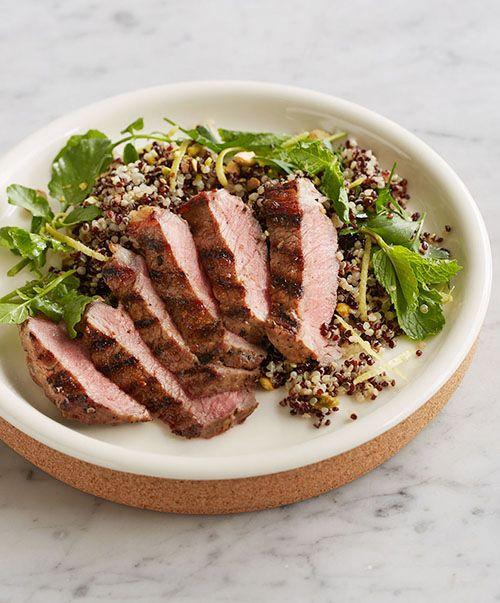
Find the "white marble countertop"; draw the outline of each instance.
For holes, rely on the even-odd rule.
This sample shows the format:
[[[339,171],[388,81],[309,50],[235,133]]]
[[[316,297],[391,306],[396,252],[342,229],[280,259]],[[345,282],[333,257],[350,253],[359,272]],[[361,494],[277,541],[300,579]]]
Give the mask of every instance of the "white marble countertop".
[[[455,396],[437,420],[393,460],[349,486],[307,502],[267,512],[229,517],[175,517],[125,508],[84,495],[52,479],[0,444],[0,602],[133,601],[221,601],[416,602],[432,599],[441,603],[500,600],[500,492],[498,366],[500,316],[497,285],[474,364]],[[271,1],[141,2],[59,0],[13,2],[0,0],[0,99],[1,125],[0,152],[60,114],[109,95],[149,85],[193,79],[258,79],[311,87],[359,102],[396,120],[426,140],[451,163],[471,189],[489,225],[494,253],[500,252],[500,189],[496,182],[500,157],[500,69],[500,5],[496,0],[458,4],[452,1],[388,2]]]

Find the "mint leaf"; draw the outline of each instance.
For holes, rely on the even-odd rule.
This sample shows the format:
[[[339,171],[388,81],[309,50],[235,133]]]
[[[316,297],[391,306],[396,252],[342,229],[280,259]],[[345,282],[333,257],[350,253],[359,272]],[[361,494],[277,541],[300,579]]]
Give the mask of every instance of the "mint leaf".
[[[132,143],[127,143],[124,148],[123,155],[123,160],[125,164],[128,164],[136,162],[139,158],[138,152],[137,151],[135,147]]]
[[[112,145],[110,140],[101,132],[94,130],[89,130],[86,134],[72,136],[62,150],[58,153],[52,165],[52,177],[49,183],[49,190],[52,196],[66,206],[79,204],[89,195],[97,178],[106,168],[112,160]]]
[[[54,216],[46,198],[39,192],[33,189],[17,184],[12,184],[7,189],[8,203],[25,209],[31,213],[33,217],[37,217],[49,220]]]
[[[451,280],[462,268],[455,260],[440,259],[424,256],[416,252],[411,251],[404,247],[393,247],[392,253],[396,253],[398,256],[406,258],[410,265],[417,279],[420,283],[429,285],[434,284],[445,283]]]
[[[405,333],[413,340],[420,341],[437,334],[441,331],[445,324],[445,318],[443,312],[442,299],[439,293],[435,290],[420,287],[416,310],[412,310],[404,306],[400,306],[398,314],[398,322]]]
[[[388,254],[382,249],[376,249],[372,256],[372,261],[375,277],[388,293],[395,309],[399,325],[409,338],[416,341],[425,339],[440,332],[445,324],[445,320],[442,307],[442,298],[438,291],[431,289],[425,284],[418,282],[416,299],[413,304],[408,303],[403,290],[402,283],[395,267]]]
[[[418,281],[413,271],[411,262],[405,253],[406,248],[400,246],[392,247],[388,246],[383,250],[393,265],[396,274],[397,284],[401,289],[408,307],[412,309],[416,306],[418,294]]]
[[[421,226],[421,222],[416,222],[404,219],[397,214],[392,214],[391,219],[386,212],[378,214],[372,215],[365,220],[359,220],[359,224],[360,228],[365,228],[381,237],[386,243],[396,245],[401,245],[410,249],[414,248],[418,238],[417,236]]]
[[[136,131],[141,131],[144,127],[144,119],[141,117],[139,117],[120,132],[121,134],[125,134],[128,133],[133,134],[135,130]]]
[[[348,197],[347,192],[344,186],[343,174],[338,162],[328,165],[324,170],[321,182],[321,190],[331,201],[334,211],[344,223],[348,224],[350,220],[349,213]]]

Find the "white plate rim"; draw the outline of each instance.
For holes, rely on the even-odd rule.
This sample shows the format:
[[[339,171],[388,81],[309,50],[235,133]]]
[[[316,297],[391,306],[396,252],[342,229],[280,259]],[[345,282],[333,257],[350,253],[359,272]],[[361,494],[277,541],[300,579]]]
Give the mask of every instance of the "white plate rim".
[[[204,457],[185,457],[128,450],[120,446],[100,441],[75,431],[49,418],[31,406],[18,406],[12,398],[12,391],[4,382],[0,383],[0,416],[28,436],[64,454],[106,468],[136,474],[171,479],[202,480],[234,479],[275,473],[299,468],[340,454],[363,444],[392,428],[418,409],[440,389],[459,367],[474,344],[486,314],[491,289],[492,263],[488,234],[478,208],[464,184],[450,166],[433,150],[416,136],[389,119],[359,105],[324,93],[286,85],[244,81],[201,81],[162,85],[117,95],[79,109],[55,120],[22,141],[0,159],[0,174],[20,162],[25,163],[38,145],[78,130],[75,124],[117,102],[138,103],[148,95],[195,94],[206,91],[230,92],[236,94],[281,95],[295,103],[306,105],[312,101],[320,103],[333,113],[342,113],[344,117],[362,125],[418,155],[428,169],[451,192],[455,202],[466,215],[474,244],[469,261],[474,286],[464,303],[466,322],[462,329],[455,329],[448,336],[439,359],[419,378],[405,387],[405,401],[396,399],[355,423],[340,437],[335,433],[275,451],[231,457],[210,457],[211,463]],[[450,358],[445,362],[443,351],[450,351]]]

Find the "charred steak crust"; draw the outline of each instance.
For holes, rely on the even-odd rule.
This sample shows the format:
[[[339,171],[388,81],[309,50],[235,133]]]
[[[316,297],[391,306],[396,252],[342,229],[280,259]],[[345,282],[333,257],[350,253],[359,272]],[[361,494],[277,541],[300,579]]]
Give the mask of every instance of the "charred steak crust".
[[[136,403],[123,392],[119,392],[115,385],[109,382],[92,367],[83,347],[79,342],[69,340],[61,327],[52,324],[42,318],[30,318],[21,325],[20,330],[21,341],[27,356],[27,364],[32,379],[41,387],[48,398],[56,405],[63,417],[87,424],[113,424],[149,421],[151,417],[145,408]],[[77,372],[85,370],[90,372],[90,378],[102,388],[111,389],[111,394],[123,402],[121,410],[105,403],[105,391],[90,394],[84,383],[86,378]],[[56,357],[57,341],[61,339],[71,354],[65,365],[60,357]],[[48,330],[48,341],[43,341],[39,328]]]
[[[117,253],[114,259],[107,263],[103,269],[103,278],[106,283],[121,302],[132,319],[137,330],[159,360],[174,372],[188,370],[197,364],[197,359],[182,339],[173,323],[169,324],[168,316],[164,307],[155,308],[142,289],[138,270],[146,270],[143,259],[127,250],[117,249]],[[141,263],[138,268],[125,264],[126,258],[131,262]]]
[[[107,263],[103,269],[103,279],[120,301],[133,321],[135,327],[152,352],[166,368],[176,374],[184,388],[191,394],[197,396],[205,396],[217,393],[250,388],[254,384],[258,376],[256,371],[224,367],[220,362],[202,364],[195,355],[191,352],[173,323],[163,302],[156,292],[148,275],[146,265],[142,257],[118,245],[112,245],[113,259]]]
[[[128,351],[115,339],[104,334],[89,321],[84,316],[81,326],[84,344],[87,348],[96,367],[107,377],[136,400],[145,406],[151,412],[156,414],[175,403],[175,399],[168,395],[155,375],[150,373],[139,361],[137,357]]]
[[[309,359],[315,359],[322,363],[331,362],[339,356],[337,346],[321,335],[321,325],[330,323],[335,309],[337,284],[338,262],[335,255],[337,250],[337,238],[335,229],[328,217],[321,212],[321,195],[306,178],[298,178],[268,188],[263,206],[270,236],[271,300],[271,311],[267,329],[268,338],[291,362],[303,362]]]
[[[192,398],[186,393],[173,374],[160,364],[147,347],[136,331],[131,320],[122,308],[115,309],[100,302],[92,302],[87,308],[80,326],[84,341],[96,366],[100,370],[125,391],[148,408],[153,414],[166,422],[174,433],[187,437],[211,437],[241,421],[241,417],[250,414],[257,405],[254,395],[247,391],[223,393],[206,397]]]
[[[240,198],[221,189],[216,191],[203,192],[193,197],[179,209],[181,214],[189,223],[202,264],[210,280],[214,294],[219,303],[225,326],[231,331],[254,343],[261,343],[265,336],[265,325],[269,313],[267,249],[261,228],[251,211]]]
[[[226,366],[251,370],[258,368],[265,357],[265,352],[259,347],[226,330],[221,319],[208,282],[200,264],[193,238],[186,221],[167,210],[148,209],[138,211],[129,225],[129,234],[145,258],[152,281],[186,343],[202,364],[205,364],[219,360]]]
[[[129,231],[145,258],[148,265],[150,276],[160,296],[165,303],[177,327],[194,354],[210,354],[215,352],[223,338],[224,328],[222,322],[213,307],[208,307],[198,295],[186,272],[176,256],[177,249],[172,248],[170,237],[165,236],[162,227],[162,220],[171,220],[182,231],[184,226],[176,221],[183,220],[166,211],[144,212],[130,224]],[[198,264],[198,258],[194,257],[193,261]],[[172,237],[177,235],[173,232]]]

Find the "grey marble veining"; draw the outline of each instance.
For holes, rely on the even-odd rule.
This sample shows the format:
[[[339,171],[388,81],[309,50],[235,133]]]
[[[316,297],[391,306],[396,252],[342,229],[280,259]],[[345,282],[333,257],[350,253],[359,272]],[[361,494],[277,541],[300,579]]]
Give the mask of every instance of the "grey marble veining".
[[[456,395],[438,419],[394,459],[355,483],[311,501],[273,511],[230,517],[174,517],[125,508],[84,495],[42,474],[4,446],[0,446],[0,602],[133,601],[216,601],[421,602],[486,602],[500,600],[500,493],[498,367],[500,310],[497,285],[473,366]],[[448,1],[396,2],[263,1],[214,0],[201,2],[91,0],[0,2],[0,76],[1,152],[60,114],[112,94],[145,86],[181,80],[226,78],[274,81],[310,87],[354,100],[394,119],[426,140],[452,164],[472,191],[488,223],[495,255],[499,251],[500,190],[497,184],[500,134],[500,4],[494,0],[464,3]]]

